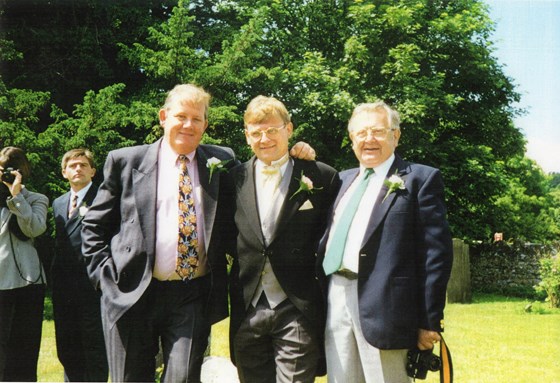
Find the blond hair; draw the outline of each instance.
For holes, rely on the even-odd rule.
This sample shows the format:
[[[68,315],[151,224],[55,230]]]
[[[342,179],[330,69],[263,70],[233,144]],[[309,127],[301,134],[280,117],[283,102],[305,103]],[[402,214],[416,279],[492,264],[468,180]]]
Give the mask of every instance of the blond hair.
[[[193,84],[178,84],[173,89],[168,92],[165,102],[162,108],[168,110],[173,102],[177,100],[177,101],[200,105],[203,105],[205,109],[205,119],[208,119],[208,111],[211,95],[202,88]]]
[[[262,122],[272,116],[280,117],[285,124],[291,122],[290,116],[284,104],[276,98],[259,95],[252,100],[248,105],[244,115],[244,124],[246,129],[249,124],[257,124]]]

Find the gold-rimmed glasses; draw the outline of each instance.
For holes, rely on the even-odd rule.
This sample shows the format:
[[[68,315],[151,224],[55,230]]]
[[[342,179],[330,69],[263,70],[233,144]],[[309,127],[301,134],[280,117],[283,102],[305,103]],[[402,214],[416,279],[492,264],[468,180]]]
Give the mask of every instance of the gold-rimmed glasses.
[[[273,139],[277,137],[281,129],[284,129],[286,126],[286,124],[283,125],[278,127],[270,127],[262,129],[257,129],[249,131],[247,128],[247,133],[253,140],[257,141],[261,139],[262,139],[262,135],[265,134],[268,138]]]
[[[386,139],[389,132],[395,129],[391,129],[382,127],[372,126],[374,127],[367,127],[356,130],[351,133],[354,137],[360,140],[365,140],[370,132],[376,140],[381,140]]]

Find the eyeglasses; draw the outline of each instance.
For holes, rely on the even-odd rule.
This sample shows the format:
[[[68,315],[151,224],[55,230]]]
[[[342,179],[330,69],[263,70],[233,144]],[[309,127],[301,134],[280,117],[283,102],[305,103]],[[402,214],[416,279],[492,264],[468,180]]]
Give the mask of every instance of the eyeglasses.
[[[380,140],[386,139],[389,131],[393,131],[394,129],[374,127],[367,127],[352,132],[351,134],[356,138],[362,140],[366,139],[369,131],[372,135],[375,139]]]
[[[261,139],[262,139],[262,135],[265,134],[268,138],[272,139],[277,137],[281,129],[283,129],[287,126],[285,124],[279,127],[269,127],[265,129],[256,129],[251,131],[247,130],[248,135],[254,140],[257,141]]]

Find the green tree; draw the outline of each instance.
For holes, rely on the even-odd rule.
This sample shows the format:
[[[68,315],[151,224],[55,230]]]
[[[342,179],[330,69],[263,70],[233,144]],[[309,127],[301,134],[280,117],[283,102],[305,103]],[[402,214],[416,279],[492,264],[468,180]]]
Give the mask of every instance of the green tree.
[[[249,5],[246,1],[220,1],[203,15],[208,20],[213,20],[212,12],[230,15],[231,19],[221,20],[222,51],[214,51],[216,44],[206,45],[193,41],[197,25],[187,2],[179,2],[168,22],[157,28],[148,51],[138,44],[129,53],[144,68],[165,68],[173,64],[173,73],[177,80],[198,82],[211,90],[215,97],[215,105],[223,111],[220,121],[212,121],[211,135],[220,141],[239,147],[244,145],[240,128],[241,114],[250,98],[258,94],[276,95],[287,104],[296,123],[295,137],[313,143],[322,159],[340,168],[348,167],[355,163],[348,145],[345,128],[352,107],[359,102],[383,99],[400,109],[403,121],[403,140],[398,152],[406,158],[436,166],[443,170],[448,192],[449,214],[455,236],[486,239],[492,230],[486,219],[496,208],[496,191],[508,185],[497,162],[524,154],[523,136],[511,121],[519,112],[511,106],[519,99],[512,82],[503,72],[501,66],[492,55],[491,34],[494,28],[484,4],[478,0],[446,1],[309,1],[271,0]],[[176,49],[181,49],[198,65],[175,59]],[[243,22],[238,32],[224,26],[227,22],[237,25]],[[170,74],[147,69],[150,73],[167,78]],[[187,45],[174,46],[179,39]]]
[[[39,122],[19,122],[40,138],[40,149],[54,158],[53,147],[90,146],[101,159],[112,148],[154,140],[161,134],[155,120],[165,92],[178,82],[193,82],[205,87],[214,96],[206,141],[234,147],[243,160],[251,154],[243,135],[242,114],[249,100],[259,94],[276,96],[287,104],[296,127],[293,139],[309,141],[318,151],[320,159],[341,169],[356,165],[345,130],[351,110],[357,103],[383,99],[401,111],[403,135],[398,152],[406,159],[438,167],[444,174],[450,218],[454,236],[482,240],[507,223],[505,231],[530,240],[544,240],[558,232],[558,200],[550,189],[543,188],[543,177],[523,157],[525,141],[513,121],[522,111],[513,107],[520,97],[493,54],[493,24],[482,0],[256,0],[126,1],[113,3],[100,0],[84,0],[70,4],[62,0],[47,2],[25,15],[24,6],[0,0],[11,18],[3,41],[13,41],[7,88],[49,90],[55,103],[49,116],[47,106],[29,111]],[[60,102],[68,85],[60,80],[60,74],[77,82],[68,88],[68,101]],[[71,54],[59,53],[67,45],[72,45]],[[40,0],[26,0],[17,3],[36,5]],[[37,126],[46,118],[51,120],[50,126]],[[25,59],[18,62],[17,48]],[[58,67],[57,56],[66,65]],[[74,63],[67,58],[80,56]]]

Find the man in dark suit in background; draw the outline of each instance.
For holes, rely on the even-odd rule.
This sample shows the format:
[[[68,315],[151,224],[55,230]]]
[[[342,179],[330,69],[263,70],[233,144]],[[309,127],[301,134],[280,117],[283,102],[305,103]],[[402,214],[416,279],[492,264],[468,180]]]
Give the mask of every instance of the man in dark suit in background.
[[[325,336],[326,340],[327,370],[329,382],[410,382],[405,369],[407,350],[412,348],[431,349],[440,338],[439,332],[443,331],[443,313],[446,296],[446,287],[452,266],[452,241],[446,217],[442,176],[437,169],[404,161],[394,153],[400,137],[399,114],[382,102],[357,105],[348,124],[352,146],[361,167],[341,172],[342,184],[334,208],[327,233],[321,241],[319,259],[326,276],[325,287],[328,291],[328,310]]]
[[[211,324],[228,316],[227,277],[224,236],[231,232],[232,185],[228,183],[227,170],[236,164],[234,152],[230,148],[199,144],[208,125],[209,94],[201,88],[190,84],[182,84],[172,89],[159,113],[159,120],[164,132],[163,138],[152,144],[119,149],[109,153],[104,168],[104,179],[97,196],[83,223],[83,252],[89,262],[88,269],[90,279],[102,292],[101,306],[111,381],[153,381],[159,341],[162,347],[164,364],[162,382],[199,382],[204,353],[207,347]],[[303,148],[301,155],[315,155],[309,148]]]
[[[70,190],[53,201],[53,211],[56,225],[55,252],[52,267],[52,288],[57,350],[58,357],[64,368],[64,381],[108,381],[108,368],[100,312],[100,293],[93,288],[87,275],[86,266],[81,249],[81,226],[84,216],[94,199],[98,188],[92,181],[96,171],[94,164],[93,154],[87,149],[73,149],[64,154],[61,164],[63,177],[70,183]]]
[[[294,128],[284,105],[275,98],[259,96],[250,102],[244,116],[246,139],[256,156],[232,170],[236,191],[235,222],[238,233],[230,286],[231,302],[230,343],[232,358],[237,367],[241,382],[273,383],[278,382],[313,382],[323,355],[324,306],[316,276],[316,247],[325,227],[327,214],[338,188],[338,176],[334,169],[320,162],[291,160],[288,154],[288,142]]]

